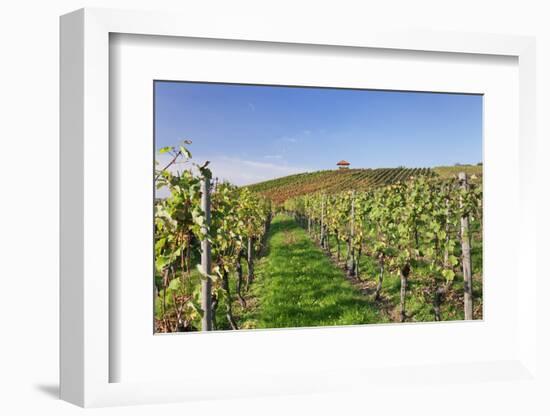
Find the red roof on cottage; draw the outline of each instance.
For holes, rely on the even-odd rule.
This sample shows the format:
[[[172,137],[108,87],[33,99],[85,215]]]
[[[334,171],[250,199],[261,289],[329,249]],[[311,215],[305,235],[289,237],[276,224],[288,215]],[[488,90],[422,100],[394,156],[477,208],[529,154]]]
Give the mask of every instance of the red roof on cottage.
[[[337,165],[338,166],[349,166],[350,164],[350,163],[344,160],[342,160],[338,162]]]

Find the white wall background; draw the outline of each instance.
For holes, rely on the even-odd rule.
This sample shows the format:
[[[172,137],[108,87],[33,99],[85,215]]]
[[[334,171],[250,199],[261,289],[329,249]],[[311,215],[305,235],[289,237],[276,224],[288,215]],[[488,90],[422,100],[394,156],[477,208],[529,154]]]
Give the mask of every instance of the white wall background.
[[[0,349],[0,414],[11,415],[40,413],[61,415],[81,413],[81,409],[57,400],[58,370],[58,63],[58,19],[60,15],[81,7],[110,7],[139,9],[176,10],[193,14],[207,24],[210,13],[222,14],[231,20],[236,15],[267,16],[280,22],[282,28],[292,25],[308,30],[309,25],[325,27],[329,30],[354,27],[358,31],[367,24],[385,22],[390,26],[429,28],[447,30],[536,35],[538,44],[538,103],[539,163],[538,184],[542,194],[539,203],[540,215],[547,211],[549,185],[550,89],[550,12],[544,9],[548,2],[543,0],[460,0],[329,1],[251,1],[239,0],[215,2],[155,0],[49,0],[13,0],[2,4],[0,11],[0,36],[2,60],[0,64],[0,163],[2,186],[0,225],[0,275],[2,282],[0,297],[1,334]],[[167,405],[155,409],[149,406],[93,410],[99,414],[149,414],[153,412],[238,415],[267,414],[325,414],[366,413],[391,414],[402,406],[408,414],[543,414],[548,411],[548,403],[542,408],[532,399],[541,393],[518,390],[504,383],[493,388],[502,390],[502,400],[490,403],[466,385],[446,386],[457,390],[456,403],[437,403],[435,388],[433,397],[420,398],[409,404],[391,394],[391,388],[384,397],[353,396],[342,393],[320,396],[271,398]],[[549,375],[548,357],[550,349],[547,308],[539,305],[539,315],[541,347],[540,363]],[[543,237],[550,231],[548,220],[542,218],[538,228],[541,265],[547,254],[548,244]],[[464,409],[461,390],[466,390],[474,403]],[[545,282],[539,292],[547,291],[550,285]]]

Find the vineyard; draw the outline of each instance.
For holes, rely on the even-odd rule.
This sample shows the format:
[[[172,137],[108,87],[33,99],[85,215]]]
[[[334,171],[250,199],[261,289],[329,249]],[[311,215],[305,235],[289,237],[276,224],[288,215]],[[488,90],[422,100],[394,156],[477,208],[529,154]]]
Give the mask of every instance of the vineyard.
[[[233,314],[233,294],[229,276],[237,275],[234,284],[236,296],[244,306],[243,292],[252,283],[254,255],[259,251],[270,223],[271,209],[268,200],[253,194],[245,188],[239,188],[227,183],[220,183],[210,190],[211,172],[206,165],[196,167],[199,174],[193,175],[191,168],[175,174],[166,168],[182,159],[189,164],[192,155],[184,145],[177,149],[172,147],[160,149],[162,153],[172,154],[172,159],[168,166],[158,171],[156,175],[156,187],[170,189],[170,196],[157,202],[155,208],[155,287],[156,295],[155,310],[156,332],[181,332],[218,327],[216,318],[219,311],[225,316],[231,328],[238,329]]]
[[[411,177],[442,178],[456,178],[459,172],[467,172],[474,181],[478,181],[481,177],[481,166],[467,166],[425,168],[402,168],[359,169],[329,170],[292,175],[247,186],[249,190],[264,196],[276,204],[280,204],[291,198],[317,192],[322,192],[326,194],[334,194],[346,190],[366,191],[375,188],[405,181]]]
[[[156,187],[169,189],[169,196],[155,202],[155,332],[180,332],[220,329],[239,329],[474,319],[482,319],[482,183],[481,166],[425,168],[351,169],[320,171],[289,176],[243,187],[213,180],[208,162],[201,166],[193,164],[187,141],[184,146],[162,148],[161,152],[171,155],[170,163],[156,170]],[[179,171],[170,168],[177,164],[189,167]]]
[[[445,297],[459,294],[453,292],[453,283],[457,274],[463,277],[464,319],[474,319],[474,309],[472,269],[472,242],[475,241],[476,271],[481,277],[481,245],[482,189],[479,184],[468,184],[466,174],[460,174],[457,179],[440,180],[424,174],[364,192],[348,191],[330,195],[318,193],[285,200],[284,210],[292,215],[307,231],[312,238],[347,274],[348,278],[361,283],[364,264],[374,300],[380,300],[384,276],[388,272],[399,277],[399,314],[394,314],[402,323],[407,319],[406,298],[410,279],[414,277],[417,294],[433,302],[433,320],[442,320],[441,307]],[[378,275],[375,288],[372,277]],[[480,303],[476,315],[481,316]],[[361,261],[362,256],[367,257],[366,261]]]

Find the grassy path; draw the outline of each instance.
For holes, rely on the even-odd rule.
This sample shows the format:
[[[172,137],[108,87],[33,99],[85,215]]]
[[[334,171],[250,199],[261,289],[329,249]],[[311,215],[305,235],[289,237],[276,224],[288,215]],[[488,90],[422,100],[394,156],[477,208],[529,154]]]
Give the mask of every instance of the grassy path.
[[[346,278],[341,270],[336,267],[329,259],[309,238],[305,232],[290,216],[278,215],[273,220],[268,237],[268,252],[258,263],[256,270],[256,280],[252,286],[251,295],[257,304],[242,317],[248,324],[244,327],[271,328],[321,326],[376,323],[384,320],[371,300],[362,295]]]

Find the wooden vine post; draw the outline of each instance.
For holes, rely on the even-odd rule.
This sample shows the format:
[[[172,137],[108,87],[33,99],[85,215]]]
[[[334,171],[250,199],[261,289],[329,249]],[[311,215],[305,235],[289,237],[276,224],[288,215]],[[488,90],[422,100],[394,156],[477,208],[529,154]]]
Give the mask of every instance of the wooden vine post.
[[[400,283],[400,322],[405,322],[407,316],[406,313],[406,294],[408,282],[408,278],[410,273],[410,268],[409,264],[407,264],[401,268]]]
[[[250,236],[247,241],[247,279],[246,284],[247,286],[247,290],[254,277],[254,240],[252,236]]]
[[[355,231],[354,228],[355,206],[355,190],[353,190],[351,197],[351,204],[350,227],[350,231],[348,249],[349,264],[348,273],[350,277],[355,275],[356,271],[355,256],[355,252],[353,244],[354,235]]]
[[[464,320],[473,320],[473,305],[472,282],[471,250],[470,243],[469,220],[467,214],[461,217],[461,233],[462,255],[462,259],[464,283]],[[460,186],[464,190],[468,189],[467,177],[465,173],[462,172],[458,174]],[[461,208],[465,205],[461,197],[460,204]]]
[[[211,251],[210,242],[207,237],[203,237],[201,244],[201,269],[204,277],[201,282],[201,307],[203,311],[201,330],[204,331],[212,331],[212,297],[211,264]],[[203,235],[207,235],[211,223],[210,202],[210,179],[203,177],[201,180],[201,208],[204,213],[204,221],[202,227],[201,227]]]
[[[325,198],[323,193],[321,203],[321,210],[320,229],[320,244],[321,248],[324,248],[325,239],[324,224],[324,220],[325,202]]]
[[[444,258],[444,266],[446,269],[449,265],[449,252],[447,247],[449,240],[449,230],[450,226],[449,221],[449,204],[450,204],[448,199],[446,199],[445,202],[445,231],[446,237],[445,241]]]

